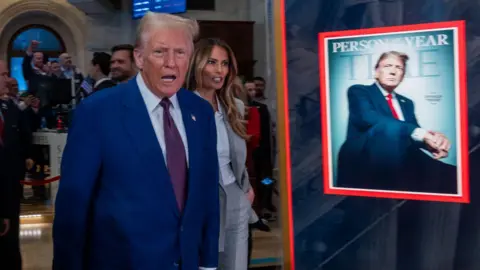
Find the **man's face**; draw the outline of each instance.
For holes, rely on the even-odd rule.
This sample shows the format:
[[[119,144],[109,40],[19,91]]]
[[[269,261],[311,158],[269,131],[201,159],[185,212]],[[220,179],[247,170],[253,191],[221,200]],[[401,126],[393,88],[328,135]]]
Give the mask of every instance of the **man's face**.
[[[142,74],[146,84],[158,97],[170,97],[176,93],[183,85],[189,64],[189,60],[192,52],[192,41],[184,31],[177,29],[159,29],[151,31],[150,38],[143,46],[143,48],[135,49],[135,58],[137,66],[142,70]]]
[[[121,50],[113,53],[110,63],[111,71],[111,76],[114,80],[122,82],[127,80],[131,78],[135,73],[134,66],[131,60],[130,56],[130,52],[126,50]]]
[[[59,56],[60,64],[61,65],[65,67],[71,67],[73,63],[72,61],[72,57],[67,53],[64,53]]]
[[[54,63],[56,62],[52,63],[50,69],[53,74],[57,74],[61,72],[60,68],[60,64],[58,63]]]
[[[265,87],[265,82],[261,80],[254,80],[256,90],[256,94],[259,98],[260,97],[264,95]]]
[[[256,86],[254,82],[248,82],[246,83],[245,84],[245,88],[248,94],[251,98],[255,98],[256,96]]]
[[[34,66],[39,67],[37,68],[42,68],[44,64],[43,60],[44,58],[44,57],[43,53],[39,52],[35,52],[33,56],[33,62]]]
[[[405,67],[403,63],[399,57],[391,55],[381,61],[375,71],[375,77],[380,85],[387,91],[391,92],[400,84],[404,77]]]

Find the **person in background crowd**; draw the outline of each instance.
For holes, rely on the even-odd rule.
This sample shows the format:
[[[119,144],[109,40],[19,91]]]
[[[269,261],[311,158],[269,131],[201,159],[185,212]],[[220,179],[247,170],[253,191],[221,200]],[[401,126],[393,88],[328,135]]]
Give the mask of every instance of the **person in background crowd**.
[[[254,198],[254,192],[250,184],[246,164],[246,141],[249,137],[244,122],[245,106],[242,101],[234,97],[232,86],[238,71],[235,56],[228,44],[218,39],[204,39],[197,44],[187,76],[186,88],[192,90],[210,103],[215,112],[215,120],[217,132],[217,144],[218,160],[220,168],[220,231],[220,244],[219,249],[220,253],[219,268],[223,270],[246,270],[248,266],[248,226],[250,217],[253,212],[251,208]]]
[[[8,90],[9,90],[8,94],[9,98],[18,108],[23,113],[23,117],[29,126],[29,130],[32,132],[36,131],[40,123],[40,117],[38,116],[39,104],[40,103],[39,99],[25,92],[22,96],[19,95],[18,86],[18,81],[14,78],[8,78],[6,81]],[[38,198],[45,198],[42,200],[46,200],[45,195],[45,186],[33,186],[34,198],[38,200]],[[23,185],[21,185],[20,192],[20,197],[23,203],[24,202]],[[33,166],[34,161],[30,159],[28,163],[32,165],[26,168]],[[21,179],[19,180],[23,180],[22,175],[20,175]],[[34,155],[31,152],[30,155]],[[38,160],[35,156],[34,158]],[[41,196],[43,193],[43,197]]]
[[[63,53],[59,55],[59,60],[60,68],[62,72],[64,78],[66,78],[71,79],[72,77],[80,72],[73,64],[72,57],[67,53]]]
[[[26,51],[26,54],[23,59],[22,66],[22,70],[25,81],[29,81],[35,76],[43,76],[48,75],[47,69],[48,66],[45,65],[45,60],[43,52],[35,52],[40,42],[35,40],[32,40]]]
[[[22,270],[22,265],[19,244],[19,225],[20,203],[20,192],[21,186],[18,182],[23,179],[25,174],[25,166],[32,138],[32,134],[25,116],[9,97],[6,83],[8,71],[4,61],[0,61],[0,158],[1,167],[0,174],[0,254],[2,258],[1,263],[5,269],[14,270]]]
[[[18,83],[16,79],[14,78],[8,78],[6,81],[6,86],[8,90],[8,95],[12,101],[16,104],[21,111],[25,110],[31,103],[33,97],[30,97],[22,99],[19,94]]]
[[[272,212],[276,212],[276,207],[272,204],[273,187],[270,185],[264,185],[260,182],[266,178],[273,178],[273,173],[272,152],[271,148],[272,144],[271,140],[272,136],[271,131],[271,125],[270,114],[267,105],[266,105],[254,99],[259,98],[258,91],[261,91],[262,84],[257,85],[254,80],[247,80],[245,83],[245,87],[251,99],[250,105],[258,109],[260,116],[260,139],[259,146],[253,150],[253,159],[255,170],[255,175],[259,192],[257,195],[258,208],[255,208],[259,211],[266,209]],[[265,85],[263,80],[263,82],[263,88]],[[257,78],[257,81],[262,81]]]
[[[255,95],[254,99],[259,102],[265,102],[267,98],[265,96],[266,83],[264,78],[259,76],[253,78],[253,81],[255,85]]]
[[[270,160],[272,169],[273,171],[274,156],[276,141],[275,136],[275,132],[276,124],[273,120],[271,116],[271,110],[270,106],[272,105],[267,103],[268,100],[265,95],[266,87],[266,82],[264,78],[259,76],[258,76],[253,79],[253,81],[255,85],[255,94],[256,92],[254,99],[258,102],[267,105],[267,107],[269,115],[270,127],[269,126],[271,136],[269,137],[270,143]]]
[[[54,60],[50,62],[50,76],[58,78],[65,78],[61,68],[61,66],[59,62],[55,60]]]
[[[67,53],[62,53],[59,57],[59,62],[62,75],[60,78],[71,79],[73,78],[75,81],[75,89],[78,94],[80,86],[84,79],[84,77],[80,70],[73,64],[72,56]]]
[[[111,60],[111,67],[110,65],[111,72],[110,77],[115,81],[119,83],[123,83],[133,78],[137,73],[137,68],[135,64],[134,57],[134,47],[129,44],[123,44],[114,46],[111,50],[112,55]]]
[[[7,87],[9,90],[8,94],[10,98],[17,107],[22,111],[23,111],[30,125],[30,130],[34,131],[38,128],[40,120],[38,114],[40,103],[39,99],[25,92],[20,96],[18,86],[18,81],[14,78],[7,78]]]
[[[89,74],[95,81],[93,89],[94,92],[98,91],[103,89],[112,87],[117,84],[108,77],[110,73],[110,65],[111,57],[109,54],[102,52],[95,52],[91,61],[91,65],[90,69]]]
[[[60,270],[103,269],[172,269],[192,270],[205,269],[216,269],[218,262],[219,211],[219,169],[216,148],[215,118],[211,106],[205,101],[182,87],[193,50],[193,41],[198,32],[198,25],[195,21],[169,14],[148,12],[140,22],[136,38],[135,60],[141,71],[134,79],[112,88],[103,90],[83,100],[76,109],[62,160],[62,176],[57,197],[53,230],[54,250],[54,269]]]

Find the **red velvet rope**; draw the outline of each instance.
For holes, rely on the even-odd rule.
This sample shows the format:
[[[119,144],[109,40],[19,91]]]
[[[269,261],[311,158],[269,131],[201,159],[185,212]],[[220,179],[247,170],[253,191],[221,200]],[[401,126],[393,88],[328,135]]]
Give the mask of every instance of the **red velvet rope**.
[[[35,186],[40,186],[48,184],[59,180],[60,178],[60,176],[56,176],[56,177],[44,179],[42,180],[24,180],[19,182],[24,185]]]

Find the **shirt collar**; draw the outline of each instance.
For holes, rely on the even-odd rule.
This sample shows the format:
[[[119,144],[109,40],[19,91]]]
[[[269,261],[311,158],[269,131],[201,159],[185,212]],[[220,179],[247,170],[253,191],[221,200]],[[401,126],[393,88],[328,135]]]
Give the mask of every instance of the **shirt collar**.
[[[223,106],[222,106],[218,97],[218,95],[215,95],[218,106],[218,112],[215,113],[220,113],[218,114],[223,115]],[[203,98],[197,90],[195,90],[194,93],[200,97]]]
[[[155,111],[159,105],[162,99],[153,93],[146,85],[141,73],[140,71],[136,77],[136,81],[139,88],[141,94],[146,105],[148,112],[151,113]],[[176,94],[175,94],[169,98],[173,108],[180,108]]]
[[[105,78],[102,78],[95,82],[94,87],[96,87],[103,82],[107,80],[109,80],[109,78],[107,77],[103,77]]]
[[[384,89],[378,82],[377,80],[375,83],[376,85],[384,96],[386,97],[390,94],[392,95],[392,98],[395,98],[396,97],[396,93],[393,91],[390,93]]]

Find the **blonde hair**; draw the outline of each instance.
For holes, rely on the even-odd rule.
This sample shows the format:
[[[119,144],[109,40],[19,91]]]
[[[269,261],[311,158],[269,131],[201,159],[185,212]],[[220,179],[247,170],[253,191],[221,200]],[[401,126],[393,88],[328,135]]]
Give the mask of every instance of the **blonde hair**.
[[[248,99],[247,93],[241,78],[237,76],[234,80],[232,85],[232,89],[235,97],[239,99],[244,103],[246,107],[246,111],[247,111]]]
[[[148,12],[141,20],[139,25],[137,29],[136,36],[135,46],[138,48],[142,48],[148,40],[152,30],[171,27],[177,27],[184,30],[187,35],[191,38],[192,42],[192,48],[194,40],[198,37],[199,31],[199,26],[196,20],[191,19],[178,16],[170,14],[160,13]]]
[[[194,52],[190,62],[190,66],[186,78],[186,88],[190,90],[195,90],[202,87],[202,72],[205,67],[210,56],[213,48],[217,46],[224,49],[227,53],[229,58],[229,71],[226,77],[223,87],[217,90],[217,95],[220,101],[221,105],[225,108],[230,126],[235,133],[242,138],[247,140],[249,137],[246,132],[246,126],[241,114],[238,110],[235,99],[234,87],[234,81],[237,77],[238,71],[236,59],[233,51],[228,44],[221,40],[217,39],[203,39],[196,44]]]

